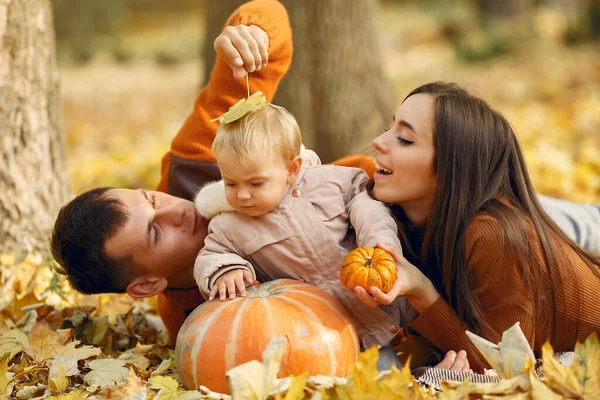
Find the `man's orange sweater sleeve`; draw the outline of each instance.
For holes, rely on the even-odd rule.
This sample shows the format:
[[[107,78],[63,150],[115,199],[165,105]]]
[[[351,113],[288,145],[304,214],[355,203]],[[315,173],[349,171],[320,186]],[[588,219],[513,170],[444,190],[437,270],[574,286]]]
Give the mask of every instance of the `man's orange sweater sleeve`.
[[[247,96],[245,79],[238,80],[234,79],[231,69],[221,58],[217,58],[209,81],[197,97],[193,110],[172,142],[170,151],[162,158],[161,177],[157,190],[183,197],[191,198],[199,186],[209,181],[221,179],[216,171],[215,158],[211,148],[219,123],[208,121],[221,115],[240,99]],[[234,12],[225,25],[233,26],[242,24],[258,26],[266,32],[269,38],[269,62],[267,67],[249,75],[250,92],[261,90],[270,102],[281,79],[289,68],[292,57],[292,36],[290,24],[285,8],[277,0],[255,0],[243,5]]]

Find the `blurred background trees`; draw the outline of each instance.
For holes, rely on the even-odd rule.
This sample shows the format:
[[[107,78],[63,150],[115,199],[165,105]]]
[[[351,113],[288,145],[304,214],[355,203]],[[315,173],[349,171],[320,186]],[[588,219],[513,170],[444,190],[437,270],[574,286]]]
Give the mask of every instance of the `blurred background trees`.
[[[0,25],[0,73],[1,79],[0,140],[0,253],[21,245],[30,245],[39,249],[44,247],[48,235],[59,209],[68,198],[70,190],[66,168],[66,158],[63,134],[63,125],[59,94],[59,78],[55,55],[55,43],[50,0],[10,0],[0,5],[0,12],[4,23]]]
[[[394,108],[409,91],[420,84],[437,79],[454,80],[490,101],[509,117],[518,131],[538,191],[575,200],[600,202],[600,51],[600,0],[511,0],[504,2],[484,0],[459,0],[445,3],[432,0],[356,0],[348,8],[348,1],[334,0],[325,2],[284,0],[294,28],[295,52],[292,68],[281,86],[275,101],[289,108],[298,118],[307,143],[326,160],[348,153],[363,151],[388,122]],[[206,79],[214,60],[212,43],[229,13],[244,0],[86,0],[53,0],[60,66],[64,83],[62,89],[71,177],[76,192],[104,184],[133,187],[152,187],[157,183],[160,157],[192,108],[194,97]]]

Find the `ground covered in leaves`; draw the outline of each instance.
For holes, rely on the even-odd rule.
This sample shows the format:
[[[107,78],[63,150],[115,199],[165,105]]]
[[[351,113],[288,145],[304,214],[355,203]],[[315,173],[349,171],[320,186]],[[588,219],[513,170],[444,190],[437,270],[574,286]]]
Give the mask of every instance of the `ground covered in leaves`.
[[[125,296],[82,296],[70,290],[67,283],[53,271],[51,259],[23,252],[0,256],[0,398],[33,399],[170,399],[229,398],[203,387],[188,392],[178,383],[172,342],[154,315],[152,302],[134,302]],[[374,348],[361,354],[349,378],[301,376],[281,379],[274,378],[284,349],[275,340],[263,354],[263,358],[228,371],[232,393],[242,399],[404,399],[505,397],[519,399],[597,398],[600,393],[600,345],[596,336],[592,336],[576,349],[573,365],[565,368],[555,360],[550,345],[545,345],[543,354],[542,379],[535,372],[533,361],[522,362],[531,352],[519,329],[510,329],[499,346],[480,340],[484,352],[501,379],[498,384],[442,383],[442,391],[421,385],[413,378],[409,367],[380,375],[376,369],[377,352]]]

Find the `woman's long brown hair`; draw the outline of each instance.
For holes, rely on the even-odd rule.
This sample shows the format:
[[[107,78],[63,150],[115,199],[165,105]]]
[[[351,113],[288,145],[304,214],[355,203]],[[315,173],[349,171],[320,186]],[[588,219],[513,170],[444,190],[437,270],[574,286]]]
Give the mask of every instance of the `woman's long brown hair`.
[[[600,278],[600,260],[580,248],[562,232],[541,207],[529,176],[523,155],[514,132],[506,118],[483,101],[453,83],[435,82],[416,88],[406,98],[416,94],[427,94],[434,98],[434,141],[435,155],[433,168],[436,174],[436,188],[433,206],[428,217],[420,254],[419,267],[429,271],[430,278],[464,323],[476,333],[489,326],[478,299],[472,293],[464,239],[467,228],[476,214],[487,213],[499,221],[507,251],[515,255],[526,283],[533,294],[535,315],[546,293],[550,294],[555,316],[559,306],[564,308],[566,304],[556,304],[555,290],[563,291],[561,271],[557,262],[557,255],[549,238],[553,236],[567,243]],[[549,268],[550,289],[544,286],[543,270],[535,267],[527,230],[531,223],[539,236],[545,260]],[[393,206],[400,228],[405,253],[411,253],[410,244],[405,233],[408,222],[399,206]],[[506,206],[500,199],[508,200],[511,206]],[[553,324],[556,329],[557,321],[553,316]],[[373,181],[368,186],[372,194]]]

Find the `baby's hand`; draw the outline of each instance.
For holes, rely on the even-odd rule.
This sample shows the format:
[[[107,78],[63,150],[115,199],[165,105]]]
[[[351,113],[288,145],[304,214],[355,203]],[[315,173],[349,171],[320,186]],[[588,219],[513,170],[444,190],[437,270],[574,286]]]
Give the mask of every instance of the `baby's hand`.
[[[259,70],[267,65],[268,61],[268,54],[269,38],[265,31],[255,25],[240,25],[236,26],[228,26],[224,29],[223,33],[216,38],[214,42],[214,47],[217,55],[223,59],[232,69],[234,78],[239,79],[243,78],[247,72],[251,73]]]
[[[209,301],[214,300],[217,293],[219,293],[219,299],[223,301],[227,300],[227,293],[229,293],[229,299],[236,299],[236,288],[239,290],[241,297],[246,297],[246,292],[245,288],[246,284],[251,284],[253,281],[251,273],[243,269],[235,269],[225,273],[216,280],[209,294]]]
[[[434,367],[437,368],[467,372],[473,372],[471,368],[468,360],[466,351],[462,350],[457,353],[455,351],[451,351],[447,352],[444,358],[440,363]]]

